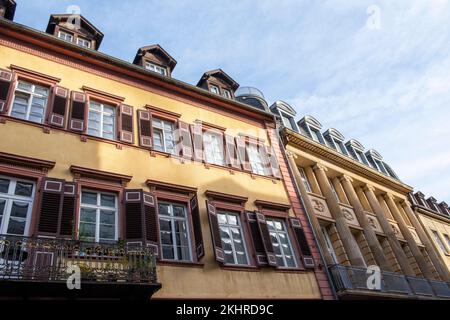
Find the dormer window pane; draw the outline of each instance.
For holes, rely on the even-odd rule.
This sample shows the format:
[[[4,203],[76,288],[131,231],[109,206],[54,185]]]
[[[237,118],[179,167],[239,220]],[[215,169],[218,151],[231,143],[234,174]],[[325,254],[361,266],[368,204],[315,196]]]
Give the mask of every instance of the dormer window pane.
[[[231,99],[231,92],[229,90],[225,89],[221,90],[223,91],[223,96],[226,98]]]
[[[215,94],[220,94],[219,88],[217,86],[211,85],[210,87],[210,91]]]
[[[88,40],[81,38],[77,38],[77,43],[78,45],[86,48],[90,48],[91,46],[91,42]]]
[[[69,33],[61,31],[59,31],[58,35],[58,39],[59,38],[66,41],[71,42],[73,42],[73,35]]]
[[[362,163],[368,164],[367,163],[365,159],[365,157],[363,153],[364,152],[358,151],[360,150],[355,150],[356,156],[357,154],[358,160]]]
[[[319,133],[318,131],[314,129],[310,129],[313,141],[314,139],[315,141],[320,143],[321,142],[319,137]]]
[[[281,116],[283,124],[286,128],[288,128],[292,130],[294,130],[291,122],[291,119],[283,114],[282,112],[281,115]]]
[[[146,63],[145,66],[146,69],[160,74],[164,76],[167,76],[167,69],[165,68],[152,63]]]
[[[338,141],[334,140],[336,147],[339,152],[343,154],[346,154],[344,150],[344,147],[340,141]]]

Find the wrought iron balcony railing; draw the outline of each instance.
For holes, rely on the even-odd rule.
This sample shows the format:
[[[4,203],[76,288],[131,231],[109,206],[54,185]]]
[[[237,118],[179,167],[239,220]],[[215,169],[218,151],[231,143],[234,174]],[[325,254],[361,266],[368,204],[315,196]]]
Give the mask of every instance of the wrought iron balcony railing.
[[[345,293],[349,291],[357,294],[357,292],[364,293],[375,293],[376,295],[383,296],[383,294],[393,294],[407,298],[421,298],[450,299],[450,283],[442,281],[433,280],[415,277],[407,276],[401,274],[381,271],[380,287],[375,289],[369,289],[367,282],[371,273],[367,273],[367,268],[351,267],[340,265],[332,265],[330,271],[334,284],[338,293]]]
[[[0,285],[5,282],[32,282],[59,283],[64,284],[70,276],[79,271],[80,283],[84,284],[97,285],[105,283],[125,284],[154,285],[158,286],[156,274],[156,257],[150,248],[140,244],[132,245],[127,245],[119,243],[93,243],[74,240],[20,237],[5,235],[0,235]]]

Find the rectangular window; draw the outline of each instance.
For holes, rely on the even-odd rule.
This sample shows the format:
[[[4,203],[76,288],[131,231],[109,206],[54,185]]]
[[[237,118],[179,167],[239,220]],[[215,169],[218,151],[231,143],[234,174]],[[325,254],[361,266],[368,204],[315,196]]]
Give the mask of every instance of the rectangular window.
[[[226,98],[231,99],[231,92],[229,90],[225,89],[223,89],[222,92],[223,92],[223,96]]]
[[[154,149],[158,151],[164,152],[172,154],[174,153],[175,146],[174,131],[174,123],[170,121],[155,118],[154,117],[152,121],[153,131]]]
[[[0,234],[5,234],[21,236],[28,236],[29,227],[31,219],[31,213],[33,205],[34,194],[35,190],[34,183],[24,180],[6,177],[0,177]]]
[[[112,140],[115,140],[116,114],[116,108],[112,106],[92,101],[91,100],[89,108],[88,121],[88,134],[95,136],[104,138]]]
[[[302,182],[304,185],[307,192],[312,192],[312,190],[306,175],[304,168],[300,167],[299,168],[300,173],[302,181]]]
[[[247,149],[250,165],[251,163],[252,171],[253,173],[261,175],[267,175],[266,169],[263,160],[261,153],[258,146],[254,144],[249,144],[247,145]]]
[[[284,113],[280,112],[283,124],[286,128],[288,128],[292,130],[294,130],[294,129],[291,122],[291,118],[286,116]]]
[[[444,233],[444,237],[446,241],[449,248],[450,248],[450,239],[449,235],[445,234]]]
[[[230,212],[222,211],[218,211],[217,215],[219,224],[222,245],[225,255],[225,263],[239,265],[249,265],[248,259],[244,236],[239,215]]]
[[[80,240],[94,242],[113,242],[118,239],[117,230],[118,216],[117,203],[117,199],[116,195],[107,193],[91,191],[82,191],[81,197],[79,225],[79,233],[78,235]]]
[[[279,219],[267,218],[267,224],[271,238],[272,243],[278,266],[296,268],[296,263],[292,247],[286,227],[285,221]]]
[[[189,225],[187,215],[187,210],[186,206],[178,203],[160,202],[158,206],[159,211],[160,236],[162,248],[162,258],[166,260],[187,261],[192,261],[191,244],[190,240]]]
[[[167,69],[165,67],[159,66],[155,64],[151,63],[146,63],[145,66],[146,69],[160,74],[164,76],[167,76]]]
[[[337,149],[340,153],[345,155],[346,154],[344,150],[344,145],[342,144],[343,143],[337,140],[334,140],[334,142],[336,146]]]
[[[91,42],[89,40],[78,37],[77,39],[77,43],[78,45],[86,48],[90,48],[91,46]]]
[[[321,141],[321,139],[319,137],[320,134],[319,131],[318,131],[314,129],[310,129],[312,137],[313,140],[320,143]]]
[[[59,38],[68,42],[73,42],[73,35],[69,33],[63,31],[59,31],[58,34],[58,38]]]
[[[203,133],[204,152],[207,163],[215,164],[222,166],[225,164],[224,156],[224,152],[223,139],[221,135],[207,131]]]
[[[436,242],[443,252],[446,253],[448,252],[440,236],[437,231],[432,230],[432,232]]]
[[[13,104],[11,109],[10,116],[39,123],[43,123],[45,118],[45,114],[48,101],[49,92],[49,88],[19,80],[14,95]]]
[[[220,94],[219,88],[217,86],[211,85],[210,86],[210,91],[215,94]]]
[[[337,264],[338,262],[337,256],[333,247],[332,242],[327,229],[325,228],[327,227],[321,227],[322,231],[326,244],[328,250],[332,258],[334,263]]]
[[[357,154],[358,161],[362,163],[367,164],[367,162],[364,155],[362,151],[356,150],[355,151],[356,156]]]

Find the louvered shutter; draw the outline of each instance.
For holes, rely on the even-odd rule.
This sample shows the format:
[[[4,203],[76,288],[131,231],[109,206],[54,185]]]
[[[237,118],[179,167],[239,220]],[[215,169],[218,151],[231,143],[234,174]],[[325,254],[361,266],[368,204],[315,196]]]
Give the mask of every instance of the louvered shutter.
[[[132,144],[134,140],[133,127],[133,108],[132,106],[124,105],[120,105],[120,123],[119,136],[119,140],[123,142]]]
[[[196,124],[189,127],[191,127],[192,139],[194,151],[194,160],[199,162],[203,162],[204,161],[203,142],[203,130],[201,125]]]
[[[281,173],[277,157],[274,149],[272,148],[274,147],[265,146],[266,155],[267,155],[269,163],[269,171],[273,177],[281,179]]]
[[[193,155],[193,149],[191,136],[189,124],[185,123],[186,122],[179,121],[178,124],[179,128],[179,132],[181,140],[182,150],[182,156],[187,159],[192,159]]]
[[[239,159],[242,166],[243,170],[250,172],[252,171],[251,164],[250,166],[249,158],[246,146],[246,142],[244,138],[242,137],[236,137],[236,143]]]
[[[225,138],[226,162],[228,166],[237,169],[241,169],[241,166],[239,160],[238,154],[236,148],[235,140],[234,137],[229,135],[225,134]]]
[[[139,133],[139,145],[146,148],[152,148],[153,145],[152,140],[152,120],[150,112],[143,110],[138,110]]]
[[[291,218],[290,220],[298,245],[300,249],[303,260],[303,263],[306,268],[314,268],[315,264],[314,265],[314,260],[310,249],[303,229],[299,220],[295,218]]]
[[[246,212],[246,220],[250,231],[254,249],[255,251],[255,260],[257,265],[268,265],[267,257],[259,228],[257,219],[256,218],[256,214],[253,212]]]
[[[143,192],[143,200],[144,218],[145,234],[145,238],[147,246],[152,247],[156,255],[160,258],[159,245],[159,226],[157,209],[156,204],[156,199],[154,195],[147,192]]]
[[[194,235],[195,239],[195,248],[197,256],[197,260],[200,260],[204,255],[204,248],[202,232],[200,215],[198,203],[198,199],[197,195],[195,195],[191,198],[190,202],[190,206],[193,226]]]
[[[12,72],[5,70],[0,69],[0,114],[7,113],[7,102],[10,91],[13,87],[13,76]]]
[[[143,218],[142,195],[142,190],[137,190],[132,189],[128,190],[125,190],[124,194],[125,212],[125,237],[127,242],[139,242],[142,244],[144,239],[143,228]]]
[[[221,238],[219,224],[216,210],[215,206],[208,201],[206,201],[207,212],[209,218],[211,235],[214,249],[215,257],[218,262],[223,263],[224,261],[224,251],[223,251]]]
[[[67,106],[69,99],[69,89],[58,86],[55,85],[53,93],[53,100],[51,105],[51,109],[49,113],[48,124],[59,127],[64,127],[65,123],[65,119],[67,111]]]
[[[73,236],[73,229],[75,222],[76,199],[77,187],[76,183],[72,182],[65,182],[63,200],[61,216],[60,223],[60,229],[59,234],[62,236]]]
[[[270,234],[265,217],[262,213],[256,212],[256,216],[258,224],[259,229],[261,236],[264,248],[266,253],[268,264],[272,266],[277,266],[276,258],[275,256]]]
[[[38,230],[38,234],[45,235],[57,236],[59,232],[60,214],[62,210],[65,180],[45,178],[42,180],[41,195],[39,211]]]
[[[86,103],[87,103],[85,94],[80,92],[71,92],[71,112],[69,124],[69,129],[75,131],[80,132],[84,132],[86,128]]]

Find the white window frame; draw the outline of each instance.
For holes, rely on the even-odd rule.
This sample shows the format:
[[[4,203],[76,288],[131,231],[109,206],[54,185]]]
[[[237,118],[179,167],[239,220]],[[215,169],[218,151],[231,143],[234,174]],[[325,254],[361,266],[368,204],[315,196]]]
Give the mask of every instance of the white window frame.
[[[73,42],[74,38],[74,35],[70,33],[65,31],[59,30],[58,33],[58,38],[65,41],[69,42]],[[68,36],[70,40],[67,39]],[[63,35],[65,36],[62,36]]]
[[[160,118],[153,118],[152,124],[153,134],[153,143],[154,141],[155,131],[161,132],[161,141],[163,150],[161,150],[155,149],[155,150],[171,154],[175,154],[176,145],[175,138],[175,124],[173,121],[167,120]],[[170,124],[172,128],[172,139],[173,147],[172,151],[168,151],[166,143],[166,135],[169,130],[165,129],[165,124]],[[157,121],[161,121],[161,126],[157,125]],[[154,142],[153,145],[155,146]]]
[[[232,98],[231,91],[227,89],[222,89],[222,93],[223,97],[230,99]]]
[[[0,223],[0,234],[8,234],[7,232],[11,217],[11,212],[12,206],[14,202],[24,202],[28,203],[27,217],[26,215],[24,234],[22,235],[14,235],[17,236],[29,236],[34,200],[36,192],[36,183],[25,179],[20,179],[12,177],[2,175],[0,178],[10,181],[7,194],[0,193],[0,200],[4,200],[5,204],[4,211],[2,215],[2,219]],[[14,195],[15,190],[18,182],[22,182],[32,184],[33,187],[31,196],[27,197]]]
[[[285,220],[270,217],[266,217],[266,223],[271,222],[280,222],[283,226],[284,231],[277,230],[275,227],[273,231],[269,229],[269,234],[274,232],[278,243],[281,245],[280,236],[278,235],[283,234],[287,237],[286,238],[290,249],[291,250],[294,263],[294,266],[291,267],[287,265],[286,256],[281,247],[280,248],[281,255],[274,254],[276,255],[274,256],[280,257],[280,255],[283,260],[284,265],[278,267],[289,268],[297,268],[298,264],[297,264],[295,251],[291,241],[286,222]],[[269,236],[272,238],[272,235]],[[272,244],[273,246],[273,241]]]
[[[82,46],[80,47],[89,48],[90,50],[91,46],[91,41],[90,41],[86,39],[81,37],[77,37],[77,42],[76,40],[77,45]]]
[[[226,264],[231,265],[242,266],[246,266],[250,265],[250,260],[249,258],[247,245],[243,227],[242,228],[241,216],[239,213],[235,213],[227,210],[217,209],[217,215],[226,215],[227,223],[223,223],[219,222],[219,230],[221,226],[228,229],[230,235],[232,252],[234,263],[226,262]],[[237,255],[234,242],[233,233],[231,232],[231,228],[238,229],[242,240],[244,250],[244,254],[246,258],[247,264],[242,264],[238,263]],[[229,215],[236,217],[237,225],[233,225],[228,223],[228,217]],[[221,240],[223,242],[222,237]]]
[[[50,92],[50,88],[46,86],[27,81],[21,80],[19,79],[15,87],[14,94],[10,109],[8,113],[9,116],[16,118],[17,117],[12,116],[13,111],[16,97],[17,93],[20,93],[29,96],[26,113],[25,115],[25,119],[21,118],[16,119],[22,119],[27,121],[31,121],[37,123],[44,123],[46,116],[47,109]],[[36,122],[31,120],[29,120],[33,101],[34,97],[41,98],[45,98],[44,110],[43,111],[43,116],[40,122]],[[47,96],[35,93],[36,87],[46,88],[47,92]],[[27,91],[19,88],[19,84],[31,85],[31,91]]]
[[[90,135],[110,140],[117,140],[117,130],[117,107],[113,105],[106,104],[95,100],[91,100],[89,103],[88,114],[87,131]],[[103,127],[104,123],[104,116],[106,115],[111,116],[111,113],[109,111],[105,111],[106,108],[111,108],[113,111],[112,115],[113,117],[113,130],[112,134],[113,136],[112,138],[104,137],[104,131]],[[100,126],[99,131],[100,135],[95,135],[88,132],[92,128],[89,126],[89,122],[91,119],[91,112],[95,113],[100,115],[100,122],[99,120]],[[100,107],[100,111],[96,110],[92,108],[92,104],[96,104]]]
[[[447,249],[438,232],[439,231],[434,230],[431,230],[434,237],[434,239],[439,248],[446,254],[448,254],[448,250]]]
[[[302,182],[304,185],[307,192],[311,193],[312,191],[312,189],[306,174],[306,172],[303,167],[299,167],[300,177],[301,175]]]
[[[279,110],[283,125],[287,128],[292,130],[296,131],[296,127],[295,129],[294,126],[291,120],[293,118],[290,115],[280,110]]]
[[[174,255],[174,259],[165,258],[163,255],[163,246],[169,246],[160,241],[161,251],[161,256],[163,260],[169,261],[192,262],[193,260],[192,246],[190,230],[190,221],[188,213],[188,207],[184,204],[176,202],[164,201],[158,201],[158,209],[161,204],[169,206],[169,210],[173,210],[173,205],[181,206],[183,207],[185,216],[181,217],[172,215],[164,215],[159,212],[161,210],[158,210],[158,223],[160,223],[160,219],[169,220],[171,226],[172,248]],[[186,229],[187,240],[188,246],[189,255],[189,259],[179,259],[178,254],[175,229],[175,221],[184,221]],[[160,231],[160,240],[161,238],[161,229]]]
[[[328,232],[327,228],[322,226],[321,228],[324,238],[327,248],[327,249],[331,256],[333,260],[334,264],[338,264],[338,259],[330,237]]]
[[[118,202],[118,195],[114,193],[108,192],[99,191],[90,189],[82,189],[79,202],[80,208],[79,207],[78,230],[78,237],[79,235],[81,220],[81,212],[82,208],[92,209],[96,210],[95,235],[95,242],[100,244],[100,220],[101,210],[110,211],[114,209],[115,219],[115,234],[114,239],[102,240],[105,241],[118,241],[118,217],[119,213]],[[82,203],[82,192],[91,193],[95,193],[97,196],[97,204],[95,205]],[[110,196],[114,196],[115,200],[115,208],[101,206],[101,194]]]
[[[266,176],[268,175],[267,170],[268,169],[264,167],[264,160],[261,153],[259,145],[251,143],[247,143],[246,147],[250,165],[251,165],[252,171],[254,173],[260,175]],[[259,168],[257,164],[260,164],[262,169]]]
[[[146,69],[164,76],[166,76],[168,75],[167,68],[162,66],[160,66],[154,63],[148,62],[147,63],[146,61],[145,66]]]
[[[363,164],[365,164],[369,163],[366,159],[363,151],[356,149],[354,149],[354,151],[357,157],[359,162]]]
[[[333,141],[336,146],[337,151],[342,154],[345,155],[346,155],[345,150],[344,152],[345,147],[342,141],[338,140],[334,138],[332,138]]]
[[[220,95],[220,90],[218,86],[214,85],[211,84],[210,87],[210,92],[214,93],[215,94]]]
[[[313,140],[319,143],[322,143],[320,137],[320,130],[319,130],[315,128],[311,127],[308,129],[310,129],[312,140]]]
[[[203,132],[203,142],[205,158],[207,163],[221,166],[225,166],[225,157],[224,148],[223,135],[207,130]],[[215,147],[222,151],[219,159],[218,154],[214,149]],[[210,137],[210,141],[207,140],[208,135]],[[215,142],[210,144],[210,142]]]

